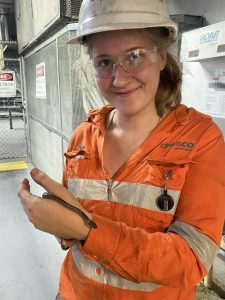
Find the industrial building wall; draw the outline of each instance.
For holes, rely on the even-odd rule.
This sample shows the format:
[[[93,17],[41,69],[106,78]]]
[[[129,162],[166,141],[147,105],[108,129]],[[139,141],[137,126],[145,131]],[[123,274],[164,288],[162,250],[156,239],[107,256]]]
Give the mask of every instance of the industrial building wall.
[[[71,32],[66,32],[60,35],[46,43],[42,46],[35,50],[24,58],[24,66],[26,82],[26,95],[29,125],[30,139],[30,144],[32,156],[32,161],[34,165],[44,171],[57,180],[60,180],[62,174],[63,158],[63,154],[66,150],[69,138],[74,128],[87,117],[86,116],[83,106],[81,84],[81,73],[76,71],[78,65],[80,53],[80,46],[72,46],[65,45],[70,36]],[[36,66],[45,63],[46,89],[46,98],[39,98],[37,94],[37,81]]]
[[[47,0],[49,1],[41,0],[16,0],[15,3],[16,18],[17,26],[17,33],[18,47],[19,53],[28,45],[38,37],[51,23],[60,18],[60,0]]]
[[[182,0],[167,0],[168,7],[171,14],[177,14],[198,15],[203,16],[205,20],[204,25],[208,25],[216,23],[225,20],[225,1],[223,0],[188,0],[190,1]]]
[[[17,22],[17,32],[18,50],[22,49],[25,45],[29,44],[30,42],[33,38],[33,26],[31,26],[32,22],[33,15],[32,12],[32,8],[30,0],[22,0],[24,1],[18,0],[20,1],[15,1],[16,18]],[[30,24],[29,25],[29,26],[26,25]]]

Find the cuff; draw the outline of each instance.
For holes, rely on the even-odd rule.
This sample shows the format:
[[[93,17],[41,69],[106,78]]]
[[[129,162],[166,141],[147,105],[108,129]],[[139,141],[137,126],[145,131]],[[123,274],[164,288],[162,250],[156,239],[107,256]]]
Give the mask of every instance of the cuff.
[[[85,255],[91,257],[101,263],[105,263],[109,264],[114,257],[117,250],[121,234],[121,223],[113,221],[103,217],[93,214],[93,220],[96,224],[98,228],[93,228],[91,229],[87,238],[83,246],[80,250]]]

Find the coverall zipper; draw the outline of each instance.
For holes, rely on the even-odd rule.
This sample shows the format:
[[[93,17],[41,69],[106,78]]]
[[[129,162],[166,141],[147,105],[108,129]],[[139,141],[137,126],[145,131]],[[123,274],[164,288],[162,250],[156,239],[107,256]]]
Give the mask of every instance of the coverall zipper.
[[[108,201],[112,201],[112,190],[113,180],[112,179],[108,179],[107,182],[107,199]]]

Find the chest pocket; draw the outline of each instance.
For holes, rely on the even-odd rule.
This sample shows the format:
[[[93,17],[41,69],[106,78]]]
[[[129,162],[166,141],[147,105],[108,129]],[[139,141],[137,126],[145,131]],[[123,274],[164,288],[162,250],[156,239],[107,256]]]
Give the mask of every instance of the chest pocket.
[[[190,161],[186,161],[178,163],[168,162],[162,162],[147,160],[148,166],[148,179],[151,184],[161,187],[163,187],[166,185],[167,188],[172,190],[181,191],[182,188],[185,182],[185,178],[187,173],[189,169]]]
[[[136,226],[139,226],[146,229],[150,232],[163,231],[170,225],[173,220],[176,209],[179,202],[180,193],[185,182],[185,178],[189,168],[190,161],[185,161],[180,163],[176,163],[159,161],[155,161],[147,159],[144,164],[147,172],[144,173],[147,175],[145,179],[145,184],[153,191],[148,193],[147,197],[142,196],[143,201],[145,201],[144,209],[134,208],[134,213],[136,222]],[[173,201],[173,205],[171,209],[166,212],[157,205],[157,198],[162,194],[163,188],[166,186],[168,194],[172,197]]]
[[[65,153],[66,161],[67,170],[66,168],[67,178],[85,178],[88,176],[90,165],[90,155],[86,150],[80,149],[78,150],[77,150]]]

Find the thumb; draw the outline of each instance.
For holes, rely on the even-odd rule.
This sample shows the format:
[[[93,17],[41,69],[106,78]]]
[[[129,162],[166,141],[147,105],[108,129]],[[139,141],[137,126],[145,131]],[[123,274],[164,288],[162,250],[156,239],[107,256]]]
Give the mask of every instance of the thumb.
[[[36,183],[40,185],[47,191],[56,195],[56,190],[61,190],[65,189],[62,185],[57,182],[49,177],[47,174],[36,168],[33,168],[30,172],[30,174],[32,178]]]
[[[18,188],[17,191],[18,196],[21,197],[25,194],[30,193],[30,186],[29,182],[27,178],[24,178],[22,182],[20,183]]]
[[[75,200],[74,196],[61,184],[52,179],[45,173],[36,168],[33,168],[30,173],[32,178],[35,182],[43,187],[46,191],[55,195],[61,198],[65,201],[71,204],[74,204]]]

